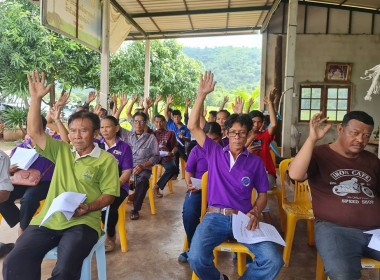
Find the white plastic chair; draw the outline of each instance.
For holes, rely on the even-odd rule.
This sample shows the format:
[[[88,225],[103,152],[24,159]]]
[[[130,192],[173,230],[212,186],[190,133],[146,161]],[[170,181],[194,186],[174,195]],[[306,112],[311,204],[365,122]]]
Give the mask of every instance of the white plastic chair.
[[[108,220],[109,206],[106,207],[106,212],[104,228],[101,230],[105,233],[98,239],[98,241],[93,247],[90,253],[84,260],[82,265],[81,276],[80,280],[91,280],[91,260],[95,251],[96,256],[98,275],[99,280],[107,280],[106,271],[105,243],[107,226]],[[45,258],[50,259],[57,259],[58,254],[56,246],[48,252],[45,256]]]

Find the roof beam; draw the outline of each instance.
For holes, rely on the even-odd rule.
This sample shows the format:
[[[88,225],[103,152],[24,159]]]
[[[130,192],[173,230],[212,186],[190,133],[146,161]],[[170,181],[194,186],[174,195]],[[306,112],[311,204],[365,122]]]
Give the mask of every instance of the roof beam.
[[[299,5],[304,5],[320,7],[329,8],[333,8],[343,10],[354,11],[358,12],[373,13],[379,14],[380,12],[377,8],[377,10],[372,8],[358,7],[349,6],[343,3],[341,4],[335,4],[318,2],[303,0],[305,1],[299,1]],[[283,1],[286,3],[289,1],[285,0]]]
[[[250,7],[229,8],[219,9],[212,9],[198,10],[182,11],[164,12],[146,13],[142,13],[130,14],[130,17],[134,18],[155,17],[177,16],[190,15],[206,14],[227,13],[241,12],[256,11],[263,11],[270,10],[271,6],[254,6]]]
[[[116,0],[110,0],[111,4],[129,21],[140,33],[144,35],[144,37],[147,37],[147,34],[133,19],[117,2]]]
[[[272,5],[272,6],[270,10],[267,14],[263,22],[263,24],[260,31],[262,34],[265,31],[273,15],[277,9],[279,5],[281,2],[281,0],[276,0]]]
[[[147,37],[161,35],[159,36],[171,35],[175,34],[177,35],[188,34],[192,34],[213,33],[233,32],[244,31],[251,31],[260,30],[260,27],[243,27],[241,28],[231,28],[213,29],[209,29],[189,30],[176,30],[172,31],[154,32],[147,32]],[[142,36],[138,33],[131,33],[127,36]]]

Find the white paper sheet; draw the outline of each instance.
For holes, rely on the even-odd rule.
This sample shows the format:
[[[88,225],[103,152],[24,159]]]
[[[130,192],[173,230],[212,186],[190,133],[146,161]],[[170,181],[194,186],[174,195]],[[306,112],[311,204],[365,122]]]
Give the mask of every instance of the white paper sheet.
[[[234,238],[240,243],[244,243],[251,244],[257,243],[265,241],[269,241],[277,243],[283,246],[287,245],[274,226],[265,223],[259,222],[259,229],[256,229],[253,231],[247,229],[247,226],[250,219],[247,215],[239,211],[237,215],[235,213],[233,216],[232,225]]]
[[[54,213],[58,212],[62,212],[68,220],[70,220],[74,214],[75,210],[77,209],[79,204],[85,201],[86,197],[86,194],[71,192],[65,192],[54,198],[45,216],[40,225],[41,226],[45,223],[51,218]]]
[[[160,157],[164,157],[168,155],[168,152],[166,151],[159,151],[160,155]]]
[[[364,233],[368,234],[372,234],[372,237],[368,245],[368,247],[375,250],[380,251],[380,229],[376,229],[364,232]]]
[[[19,147],[18,146],[14,154],[12,155],[11,160],[11,165],[13,164],[17,164],[18,168],[21,169],[26,170],[35,162],[39,155],[34,149],[27,149]]]
[[[202,181],[201,179],[197,179],[193,177],[191,177],[191,182],[192,184],[196,189],[201,190],[202,188]]]

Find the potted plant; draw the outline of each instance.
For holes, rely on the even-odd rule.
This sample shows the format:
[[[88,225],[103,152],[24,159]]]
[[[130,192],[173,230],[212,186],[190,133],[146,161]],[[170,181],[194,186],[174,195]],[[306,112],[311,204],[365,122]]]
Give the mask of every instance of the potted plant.
[[[14,141],[24,137],[26,134],[26,128],[25,128],[27,117],[28,110],[24,108],[9,108],[3,111],[2,110],[1,118],[5,126],[3,134],[4,140],[5,141]]]

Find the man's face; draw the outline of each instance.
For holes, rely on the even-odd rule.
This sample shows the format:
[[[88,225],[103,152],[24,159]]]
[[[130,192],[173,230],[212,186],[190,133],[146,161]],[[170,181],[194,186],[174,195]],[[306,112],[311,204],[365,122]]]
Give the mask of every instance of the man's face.
[[[99,132],[99,130],[93,131],[93,128],[91,120],[87,118],[82,118],[84,119],[79,118],[74,120],[70,123],[69,132],[69,137],[73,145],[77,150],[78,151],[86,150],[88,148],[93,146],[94,139],[96,138]]]
[[[156,117],[155,120],[155,125],[157,130],[160,130],[165,128],[165,122],[161,119],[163,118]]]
[[[208,122],[215,122],[216,121],[216,117],[214,117],[211,113],[208,118]]]
[[[246,143],[248,135],[248,132],[246,126],[236,122],[232,126],[228,131],[227,135],[229,139],[229,144],[231,148],[238,149],[243,149]]]
[[[145,121],[143,117],[144,116],[136,116],[133,121],[133,126],[135,130],[136,133],[138,134],[142,134],[144,131],[145,125]]]
[[[220,125],[222,130],[226,129],[224,128],[224,124],[227,119],[227,114],[224,112],[219,112],[217,115],[216,122]]]
[[[183,118],[179,115],[173,115],[173,120],[175,124],[181,124],[181,119]]]
[[[259,132],[261,127],[263,123],[263,120],[259,117],[254,117],[253,119],[252,117],[253,127],[253,132],[255,133]]]
[[[346,154],[353,156],[357,156],[360,152],[364,150],[370,138],[373,128],[372,126],[365,124],[360,121],[352,119],[348,122],[346,126],[338,125],[338,143]]]

